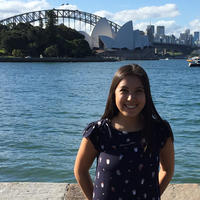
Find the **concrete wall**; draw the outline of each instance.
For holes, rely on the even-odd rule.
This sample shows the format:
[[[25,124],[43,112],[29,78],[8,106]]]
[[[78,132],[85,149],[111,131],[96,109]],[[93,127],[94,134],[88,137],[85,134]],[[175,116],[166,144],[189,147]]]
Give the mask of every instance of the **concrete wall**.
[[[0,182],[0,200],[83,200],[85,199],[78,185],[77,184],[57,183],[51,183],[17,182],[12,182],[8,183],[4,182]],[[170,184],[164,194],[162,195],[161,200],[200,200],[200,185],[196,184]]]

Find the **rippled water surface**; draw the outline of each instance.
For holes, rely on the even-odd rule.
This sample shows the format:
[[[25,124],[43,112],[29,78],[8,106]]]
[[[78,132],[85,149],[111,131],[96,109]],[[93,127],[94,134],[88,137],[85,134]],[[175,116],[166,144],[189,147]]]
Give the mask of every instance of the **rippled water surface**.
[[[0,63],[0,181],[23,181],[66,182],[70,183],[75,181],[73,174],[73,166],[77,150],[79,146],[82,135],[82,131],[89,122],[99,119],[104,110],[106,100],[112,77],[115,71],[121,66],[128,63],[137,63],[144,67],[150,78],[152,94],[155,104],[161,116],[169,121],[173,130],[175,138],[176,164],[175,175],[172,182],[179,183],[200,183],[200,103],[200,67],[193,68],[189,68],[185,60],[161,60],[157,61],[127,61],[106,63]],[[92,171],[94,174],[94,165]]]

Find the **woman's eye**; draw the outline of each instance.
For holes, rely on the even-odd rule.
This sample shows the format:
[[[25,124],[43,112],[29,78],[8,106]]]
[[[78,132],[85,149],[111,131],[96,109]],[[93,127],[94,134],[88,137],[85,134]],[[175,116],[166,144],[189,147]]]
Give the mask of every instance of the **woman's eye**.
[[[137,90],[136,93],[140,93],[144,91],[141,90]]]
[[[128,90],[126,89],[121,89],[120,92],[124,93],[128,93]]]
[[[134,93],[139,94],[144,93],[144,90],[140,89],[142,90],[138,90]]]

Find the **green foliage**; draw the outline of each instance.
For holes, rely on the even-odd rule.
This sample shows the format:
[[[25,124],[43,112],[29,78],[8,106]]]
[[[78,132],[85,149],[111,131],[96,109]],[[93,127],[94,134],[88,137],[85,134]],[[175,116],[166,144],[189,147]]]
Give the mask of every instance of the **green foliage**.
[[[34,58],[34,56],[38,57],[39,55],[43,53],[47,46],[51,46],[48,43],[46,35],[45,30],[39,27],[35,27],[33,28],[28,30],[26,35],[29,42],[28,51],[27,49],[27,54],[33,56]]]
[[[5,50],[4,49],[0,49],[0,53],[4,54],[5,52]]]
[[[84,36],[75,30],[67,27],[63,24],[60,24],[57,28],[57,34],[58,34],[63,38],[67,38],[67,40],[71,40],[69,41],[76,39],[84,39]]]
[[[12,55],[15,57],[23,57],[24,56],[21,49],[13,49],[12,51]]]
[[[88,43],[84,38],[84,36],[75,30],[67,27],[63,24],[57,25],[57,20],[56,15],[53,10],[52,10],[47,13],[47,18],[46,29],[42,28],[43,25],[40,22],[40,26],[33,26],[28,23],[23,23],[15,24],[13,23],[6,26],[0,24],[0,49],[5,49],[4,53],[6,52],[8,56],[10,55],[21,56],[20,52],[25,55],[23,56],[39,57],[40,54],[48,56],[71,57],[83,57],[91,55],[91,50]]]
[[[83,57],[91,55],[91,53],[92,53],[88,43],[86,40],[80,39],[75,39],[74,41],[73,39],[73,44],[75,48],[74,47],[72,53],[74,57]]]
[[[5,54],[5,50],[4,49],[0,49],[0,56],[4,56]]]
[[[47,47],[44,52],[47,57],[57,57],[58,55],[58,50],[57,45],[52,45],[48,47]]]
[[[46,15],[47,20],[46,25],[47,29],[50,28],[55,27],[57,23],[56,13],[55,15],[54,10],[51,10],[47,12],[46,13],[47,17]]]
[[[9,31],[5,32],[8,34],[3,35],[3,38],[1,40],[1,45],[7,52],[11,53],[13,49],[26,49],[27,47],[28,42],[26,36],[26,35],[21,32],[16,30],[11,30],[13,31]]]
[[[34,27],[29,23],[20,23],[16,25],[12,28],[12,30],[16,30],[21,32],[24,33],[25,33],[30,29]]]
[[[57,26],[56,28],[57,20],[56,15],[53,10],[51,10],[46,13],[47,20],[46,25],[46,29],[45,29],[47,41],[50,44],[48,45],[53,45],[55,42],[56,38]]]
[[[174,52],[168,51],[167,53],[171,56],[180,56],[184,53],[180,52]]]
[[[4,25],[0,24],[0,33],[4,31],[8,30],[8,27]]]

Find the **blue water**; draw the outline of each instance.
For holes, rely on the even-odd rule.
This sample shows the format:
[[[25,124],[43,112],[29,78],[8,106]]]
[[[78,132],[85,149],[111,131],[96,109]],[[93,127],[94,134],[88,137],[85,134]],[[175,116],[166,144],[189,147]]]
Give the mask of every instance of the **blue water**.
[[[73,167],[76,154],[82,135],[82,131],[89,122],[99,119],[104,110],[106,100],[112,77],[115,71],[121,66],[128,63],[137,63],[144,67],[150,78],[152,94],[155,104],[161,116],[169,121],[173,130],[175,138],[175,145],[176,161],[175,174],[173,178],[173,183],[200,183],[200,82],[200,68],[189,68],[185,60],[161,60],[157,61],[129,61],[97,63],[0,63],[0,182],[13,181],[63,182],[71,183],[76,181],[73,175]],[[90,173],[94,174],[94,165]]]

